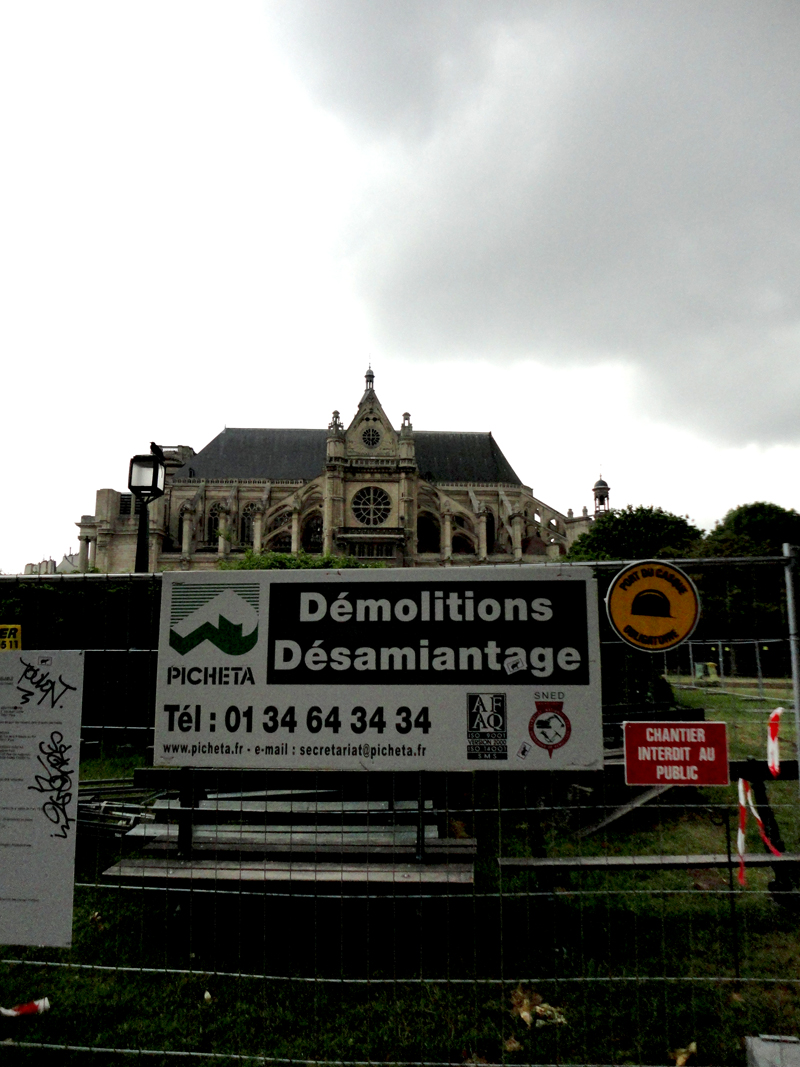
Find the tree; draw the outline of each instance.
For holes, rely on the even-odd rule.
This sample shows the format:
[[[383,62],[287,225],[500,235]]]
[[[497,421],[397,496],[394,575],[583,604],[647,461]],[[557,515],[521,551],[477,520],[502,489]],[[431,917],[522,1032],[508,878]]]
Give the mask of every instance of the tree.
[[[218,567],[223,570],[248,569],[333,569],[338,570],[381,566],[383,564],[362,562],[355,557],[330,555],[316,556],[303,552],[297,554],[273,552],[256,553],[249,548],[242,556],[219,561]]]
[[[800,515],[793,509],[788,510],[769,502],[756,502],[736,507],[729,511],[725,516],[705,538],[698,547],[698,554],[705,557],[759,556],[782,555],[782,545],[786,543],[800,545]]]
[[[670,558],[687,556],[703,533],[684,517],[675,515],[658,507],[629,505],[624,509],[614,509],[598,518],[587,533],[581,535],[572,546],[566,558],[573,560],[627,560],[651,558]]]
[[[747,638],[784,636],[787,627],[784,567],[733,564],[728,567],[704,570],[697,579],[703,606],[702,631],[713,637]],[[800,514],[768,502],[756,502],[739,506],[729,511],[697,547],[697,556],[709,558],[729,558],[753,556],[781,556],[783,543],[800,544]],[[771,650],[771,660],[776,658],[777,652]]]

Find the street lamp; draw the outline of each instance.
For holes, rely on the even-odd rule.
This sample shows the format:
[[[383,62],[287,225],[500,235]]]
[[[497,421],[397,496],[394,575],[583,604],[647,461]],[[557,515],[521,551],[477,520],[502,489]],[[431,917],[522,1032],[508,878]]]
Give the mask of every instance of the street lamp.
[[[141,503],[139,519],[134,573],[145,573],[149,570],[148,549],[148,533],[149,529],[148,506],[151,502],[164,494],[165,474],[165,462],[162,450],[156,444],[150,443],[151,455],[135,455],[130,461],[128,485],[131,492]]]

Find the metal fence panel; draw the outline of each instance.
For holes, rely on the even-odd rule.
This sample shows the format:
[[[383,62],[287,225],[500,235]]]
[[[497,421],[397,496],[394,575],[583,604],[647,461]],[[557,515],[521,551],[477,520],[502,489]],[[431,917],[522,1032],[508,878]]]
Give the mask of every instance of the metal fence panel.
[[[605,760],[603,772],[422,774],[214,772],[195,778],[151,768],[156,645],[160,594],[159,576],[0,579],[0,620],[21,623],[24,647],[87,648],[73,944],[70,949],[0,948],[0,1004],[6,1008],[48,997],[48,1013],[0,1018],[0,1043],[9,1062],[118,1064],[142,1055],[164,1065],[181,1058],[218,1063],[601,1064],[745,1064],[745,1036],[797,1034],[800,1023],[800,828],[794,722],[787,710],[780,727],[782,774],[777,780],[766,771],[767,720],[775,707],[793,705],[783,560],[683,562],[700,590],[705,612],[690,642],[666,654],[645,654],[624,647],[601,621]],[[733,781],[728,787],[629,787],[623,781],[621,723],[635,718],[726,721]],[[781,856],[768,852],[751,811],[744,829],[747,857],[742,885],[737,854],[738,777],[750,780],[763,830]],[[602,596],[616,566],[597,567]]]

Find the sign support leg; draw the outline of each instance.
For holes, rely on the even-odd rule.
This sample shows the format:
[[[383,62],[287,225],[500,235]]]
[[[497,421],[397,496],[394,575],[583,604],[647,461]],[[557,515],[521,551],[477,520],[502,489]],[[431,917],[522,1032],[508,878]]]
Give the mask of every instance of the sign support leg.
[[[178,852],[181,857],[188,858],[192,850],[192,810],[194,803],[194,782],[193,769],[188,766],[181,769],[179,796],[180,811],[178,817]]]
[[[419,863],[425,863],[425,808],[424,779],[424,771],[418,771],[418,821],[417,828],[416,861]]]

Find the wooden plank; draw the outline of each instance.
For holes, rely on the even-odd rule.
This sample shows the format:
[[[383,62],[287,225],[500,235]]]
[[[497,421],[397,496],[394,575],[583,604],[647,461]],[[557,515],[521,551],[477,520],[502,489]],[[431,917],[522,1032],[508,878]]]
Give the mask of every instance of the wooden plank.
[[[338,837],[331,841],[322,841],[310,835],[283,835],[279,838],[250,835],[234,836],[192,835],[192,851],[200,852],[287,853],[327,856],[353,855],[358,856],[415,855],[417,846],[416,832],[404,834],[403,839],[391,838],[385,842],[376,841],[374,837],[354,836],[346,838]],[[450,839],[428,838],[425,843],[425,853],[446,857],[468,857],[477,854],[476,839]],[[176,851],[178,847],[177,827],[161,827],[155,835],[145,837],[131,832],[128,836],[141,838],[143,847],[150,851]]]
[[[216,800],[208,799],[197,802],[193,810],[205,812],[252,812],[256,814],[289,814],[293,817],[301,815],[357,815],[366,817],[370,815],[393,815],[397,812],[417,814],[418,808],[416,800],[400,800],[391,808],[387,800],[239,800],[232,799]],[[182,811],[178,798],[160,797],[149,810],[161,812]],[[428,812],[434,810],[432,801],[426,800],[425,807]]]
[[[599,870],[620,871],[634,869],[662,869],[715,868],[726,867],[731,863],[738,866],[738,858],[735,854],[730,861],[727,854],[697,854],[693,855],[586,856],[564,857],[500,857],[497,864],[506,869],[542,869],[567,871],[574,870]],[[745,866],[750,867],[766,867],[787,863],[800,863],[800,854],[786,853],[778,857],[765,853],[745,855]]]
[[[767,761],[750,758],[746,760],[734,760],[729,762],[729,771],[731,782],[742,778],[748,781],[798,781],[798,760],[781,760],[779,779],[775,779],[769,769]]]
[[[366,797],[388,797],[396,799],[415,799],[418,791],[418,776],[416,772],[371,771],[325,771],[191,768],[191,778],[202,788],[215,792],[252,792],[262,789],[288,792],[304,791],[309,792],[337,790],[344,796],[351,798]],[[167,791],[178,792],[185,783],[182,776],[184,769],[176,766],[134,769],[135,786],[162,792]],[[427,783],[443,780],[442,772],[425,772]],[[460,772],[467,778],[469,772]]]
[[[318,864],[314,862],[262,860],[249,861],[201,860],[179,860],[170,858],[150,857],[145,859],[124,860],[107,869],[102,877],[113,879],[151,880],[255,883],[281,882],[304,883],[365,883],[422,886],[428,884],[444,884],[456,886],[467,886],[473,884],[473,869],[471,864],[432,864],[364,863]]]
[[[192,848],[200,844],[243,849],[262,849],[272,847],[302,847],[310,851],[322,846],[332,846],[359,845],[367,848],[373,845],[390,846],[394,844],[412,844],[416,842],[417,832],[415,828],[399,830],[351,827],[340,830],[321,830],[312,828],[305,830],[290,825],[267,827],[211,827],[193,826],[192,831]],[[152,841],[178,841],[179,831],[177,824],[143,823],[126,833],[127,838],[141,839],[145,846]],[[436,839],[436,827],[425,827],[426,847]]]
[[[338,797],[337,791],[333,789],[325,790],[280,790],[258,789],[251,791],[217,792],[209,792],[206,797],[210,800],[239,799],[259,799],[313,800],[327,797],[334,800]]]
[[[340,801],[335,805],[320,805],[309,803],[297,806],[283,802],[269,803],[249,801],[240,804],[228,801],[221,803],[202,801],[191,807],[182,806],[178,799],[161,799],[148,809],[156,821],[166,821],[188,817],[193,824],[241,823],[246,822],[262,825],[290,822],[299,826],[373,826],[418,825],[419,813],[416,805],[409,801],[403,808],[386,806],[371,808],[362,803],[355,803],[344,809]],[[426,823],[437,823],[439,815],[429,806],[422,817]]]

